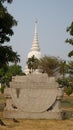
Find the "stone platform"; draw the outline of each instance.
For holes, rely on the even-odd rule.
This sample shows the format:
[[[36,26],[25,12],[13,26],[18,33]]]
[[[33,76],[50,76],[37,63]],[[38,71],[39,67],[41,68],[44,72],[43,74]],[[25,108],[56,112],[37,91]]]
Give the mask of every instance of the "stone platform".
[[[50,78],[45,74],[40,73],[38,74],[31,74],[24,76],[17,76],[13,77],[12,82],[10,84],[10,88],[6,88],[5,92],[6,98],[7,96],[6,106],[4,110],[3,115],[6,118],[17,118],[34,119],[62,119],[62,113],[60,108],[61,106],[61,100],[63,95],[63,91],[62,88],[60,88],[54,77],[50,77]]]

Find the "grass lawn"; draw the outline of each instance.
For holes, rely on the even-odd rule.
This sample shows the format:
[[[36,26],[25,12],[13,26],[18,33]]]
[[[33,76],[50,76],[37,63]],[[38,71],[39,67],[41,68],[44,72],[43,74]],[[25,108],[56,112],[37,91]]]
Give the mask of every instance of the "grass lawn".
[[[2,119],[2,121],[7,125],[5,126],[0,126],[0,130],[73,130],[73,119],[65,120],[19,120],[19,123],[12,122],[14,121],[11,119]]]
[[[72,108],[73,110],[73,96],[64,96],[62,100],[62,108],[66,108],[67,109],[68,108]]]
[[[62,110],[66,111],[71,112],[73,113],[73,95],[71,96],[64,96],[62,100],[62,103],[61,104]]]

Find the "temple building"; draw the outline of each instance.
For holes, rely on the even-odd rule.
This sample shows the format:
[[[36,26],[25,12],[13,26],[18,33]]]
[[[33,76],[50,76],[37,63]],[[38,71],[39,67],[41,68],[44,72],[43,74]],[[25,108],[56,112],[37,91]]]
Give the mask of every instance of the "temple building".
[[[39,45],[38,36],[38,32],[37,25],[38,23],[36,19],[35,24],[34,37],[33,39],[32,46],[27,56],[27,59],[32,57],[33,55],[38,59],[42,58],[41,57],[41,54]],[[27,75],[29,72],[29,70],[27,64],[24,71]]]

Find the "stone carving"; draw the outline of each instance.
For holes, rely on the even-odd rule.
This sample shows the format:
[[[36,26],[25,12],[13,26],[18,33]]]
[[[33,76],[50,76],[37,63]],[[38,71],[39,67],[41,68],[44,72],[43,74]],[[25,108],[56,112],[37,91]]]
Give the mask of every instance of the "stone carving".
[[[13,77],[12,82],[10,84],[10,88],[6,88],[5,93],[6,96],[10,98],[7,98],[6,107],[4,110],[3,114],[5,118],[21,118],[38,119],[44,119],[42,118],[49,119],[61,119],[62,117],[62,113],[60,108],[62,96],[63,96],[63,89],[59,87],[58,83],[56,81],[55,77],[48,77],[47,74],[37,73],[39,74],[32,74],[34,73],[24,76],[17,76]],[[14,109],[13,106],[11,110],[11,107],[9,107],[13,105],[18,109]]]

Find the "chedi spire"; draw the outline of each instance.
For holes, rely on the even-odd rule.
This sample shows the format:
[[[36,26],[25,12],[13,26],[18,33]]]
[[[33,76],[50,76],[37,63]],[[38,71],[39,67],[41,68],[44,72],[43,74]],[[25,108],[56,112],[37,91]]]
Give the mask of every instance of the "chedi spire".
[[[32,46],[27,56],[27,59],[32,57],[34,54],[35,58],[40,59],[41,58],[41,54],[39,46],[38,35],[38,31],[37,26],[38,22],[39,21],[35,20],[35,26],[34,35],[33,39]],[[29,73],[29,69],[27,65],[26,64],[25,71],[24,71],[27,75]]]
[[[33,42],[32,46],[31,51],[40,51],[38,39],[38,32],[37,27],[38,21],[36,19],[35,24],[35,28],[34,35]]]
[[[36,19],[35,24],[34,36],[33,39],[32,46],[29,53],[28,54],[27,58],[30,58],[34,55],[36,58],[40,59],[41,58],[41,54],[39,46],[38,35],[38,31],[37,27],[38,21]]]

